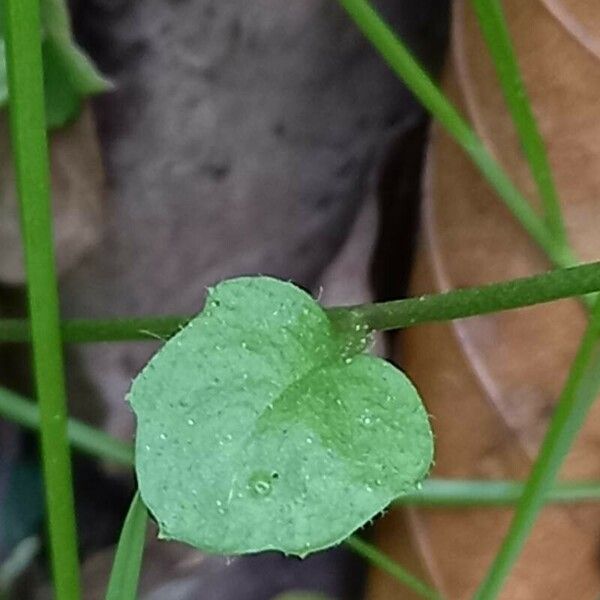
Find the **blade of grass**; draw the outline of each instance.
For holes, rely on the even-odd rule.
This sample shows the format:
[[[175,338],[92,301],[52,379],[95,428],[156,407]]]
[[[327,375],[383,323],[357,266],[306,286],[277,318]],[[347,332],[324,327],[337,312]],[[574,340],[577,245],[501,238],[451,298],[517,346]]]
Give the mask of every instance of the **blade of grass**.
[[[133,449],[130,445],[108,435],[102,431],[74,419],[69,419],[67,433],[69,442],[78,450],[92,457],[110,461],[129,467],[133,465]],[[2,417],[29,429],[36,431],[40,429],[40,408],[34,403],[7,389],[0,388],[0,413]]]
[[[505,310],[516,309],[576,296],[582,296],[600,291],[600,262],[596,262],[552,271],[530,277],[476,287],[453,290],[448,292],[395,301],[348,307],[340,307],[327,309],[332,318],[340,322],[348,320],[354,323],[362,323],[375,330],[387,330],[403,328],[429,322],[463,318]],[[178,331],[192,317],[174,316],[102,320],[91,320],[79,319],[62,321],[63,342],[76,343],[119,341],[153,341],[157,339],[165,340]],[[0,342],[28,342],[31,336],[28,321],[18,319],[0,319]]]
[[[402,505],[439,506],[463,508],[468,507],[505,506],[516,504],[523,493],[524,483],[515,481],[474,481],[430,479],[423,483],[422,489],[409,494],[397,500],[395,504]],[[110,461],[125,467],[133,467],[134,461],[133,447],[95,428],[71,418],[68,425],[69,440],[74,449],[97,459]],[[9,390],[0,388],[0,416],[33,430],[39,430],[39,409],[34,403]],[[600,482],[588,481],[572,482],[555,484],[544,501],[553,503],[600,502]]]
[[[562,224],[558,199],[552,196],[554,189],[544,149],[532,115],[526,115],[527,106],[512,100],[510,106],[521,134],[529,135],[527,142],[536,173],[536,181],[543,186],[545,213],[542,233],[535,222],[536,213],[530,214],[530,206],[483,146],[475,134],[415,61],[400,41],[365,0],[339,0],[366,36],[427,109],[432,113],[463,148],[500,195],[515,217],[555,264],[566,265],[576,260],[564,236],[558,229]],[[520,552],[564,457],[583,422],[589,406],[596,396],[600,382],[600,350],[595,350],[600,320],[600,301],[592,309],[593,315],[540,453],[526,486],[509,533],[484,582],[475,596],[476,600],[490,600],[496,597],[506,576]],[[512,65],[517,76],[517,88],[522,85],[516,61]],[[507,34],[501,42],[511,44]],[[593,306],[589,298],[585,298],[586,304]],[[505,78],[507,71],[503,70],[500,77]],[[543,154],[535,146],[540,143]],[[497,44],[493,51],[500,51]]]
[[[555,239],[566,246],[567,238],[559,201],[552,175],[545,146],[536,122],[521,74],[500,0],[471,0],[476,13],[481,30],[493,60],[509,111],[516,128],[517,133],[534,179],[544,208],[544,214],[547,225]]]
[[[390,67],[402,80],[420,102],[441,124],[470,157],[482,174],[496,191],[514,216],[556,266],[569,266],[578,262],[571,251],[561,240],[556,238],[488,151],[477,135],[411,54],[404,44],[366,0],[338,0],[363,33],[378,51]]]
[[[397,563],[384,554],[375,547],[356,536],[353,536],[344,541],[353,551],[393,577],[398,581],[424,598],[432,600],[441,600],[441,595],[435,590],[417,578]]]
[[[15,596],[11,592],[11,588],[14,583],[24,572],[31,564],[40,550],[41,545],[40,540],[37,536],[30,536],[20,541],[5,560],[0,563],[0,600],[9,600]]]
[[[136,600],[138,584],[142,560],[148,517],[148,512],[140,497],[139,490],[134,496],[123,526],[116,552],[106,595],[106,600]]]
[[[3,0],[3,16],[8,77],[11,144],[20,204],[33,348],[34,373],[40,410],[41,443],[54,588],[57,600],[76,600],[80,595],[75,516],[68,437],[62,351],[59,322],[58,294],[54,258],[49,186],[49,170],[45,119],[39,6],[37,0]]]
[[[572,366],[566,383],[519,503],[508,533],[485,579],[474,597],[477,600],[491,600],[496,597],[524,545],[561,465],[584,421],[590,407],[598,395],[600,388],[600,302],[596,302],[586,331]]]

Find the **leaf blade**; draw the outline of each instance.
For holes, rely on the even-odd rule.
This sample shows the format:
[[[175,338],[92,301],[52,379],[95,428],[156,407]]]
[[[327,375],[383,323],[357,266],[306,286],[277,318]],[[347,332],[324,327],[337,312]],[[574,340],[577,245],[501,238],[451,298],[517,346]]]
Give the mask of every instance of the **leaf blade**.
[[[425,476],[432,460],[433,444],[427,415],[415,389],[404,375],[383,360],[362,354],[367,338],[364,327],[339,333],[323,310],[309,295],[292,285],[268,278],[241,278],[220,284],[210,295],[204,311],[173,338],[134,381],[129,399],[137,417],[136,466],[142,498],[158,521],[162,538],[182,540],[207,552],[234,554],[276,549],[301,556],[338,543],[388,505],[394,498],[414,489]],[[335,506],[352,496],[352,510],[338,511]]]
[[[141,500],[138,490],[132,501],[122,529],[114,560],[106,595],[106,600],[136,600],[139,576],[142,562],[144,543],[148,517],[146,508]]]
[[[80,113],[82,102],[86,97],[96,95],[113,89],[111,83],[99,73],[89,57],[78,46],[73,40],[69,23],[67,9],[63,0],[47,0],[41,4],[43,28],[42,39],[46,123],[49,130],[62,127],[73,121]],[[8,100],[7,77],[4,40],[0,37],[0,108],[6,107]]]

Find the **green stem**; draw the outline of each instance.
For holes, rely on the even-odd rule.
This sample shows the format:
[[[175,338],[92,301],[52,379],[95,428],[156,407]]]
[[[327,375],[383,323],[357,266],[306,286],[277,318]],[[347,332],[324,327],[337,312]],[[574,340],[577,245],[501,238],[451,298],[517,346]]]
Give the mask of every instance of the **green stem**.
[[[555,265],[560,267],[569,266],[577,262],[569,250],[555,238],[544,222],[533,209],[492,156],[477,135],[411,54],[404,44],[382,19],[366,0],[339,0],[358,27],[378,51],[390,67],[402,80],[420,102],[440,123],[470,157],[482,174],[496,191],[517,220],[544,251]]]
[[[475,600],[491,600],[497,597],[506,578],[517,559],[534,524],[538,514],[555,479],[559,469],[584,421],[590,407],[597,397],[600,385],[600,302],[597,302],[591,316],[589,324],[571,368],[569,375],[529,478],[507,535],[484,581],[475,596]]]
[[[56,276],[55,269],[49,187],[49,166],[45,123],[40,14],[37,0],[3,0],[12,148],[21,212],[33,349],[34,372],[40,411],[41,442],[54,587],[57,600],[76,600],[80,595],[76,530],[72,479],[67,431],[67,417]]]
[[[340,324],[365,324],[375,330],[389,330],[407,327],[427,322],[446,321],[519,308],[568,297],[575,288],[582,290],[574,295],[584,295],[595,291],[598,284],[599,263],[590,264],[553,271],[544,274],[473,288],[456,289],[445,293],[361,306],[329,310],[331,317]]]
[[[136,600],[138,584],[142,562],[143,552],[148,519],[148,512],[141,499],[139,491],[136,491],[123,526],[116,552],[106,595],[106,600]]]
[[[348,307],[339,307],[327,309],[332,318],[337,322],[360,323],[376,330],[389,330],[403,328],[423,323],[463,318],[506,310],[521,308],[576,296],[583,296],[600,291],[600,262],[596,262],[552,271],[530,277],[476,287],[453,290],[448,292],[395,301]],[[189,321],[189,315],[103,320],[91,320],[79,319],[62,321],[62,341],[70,343],[121,341],[143,341],[166,340]],[[12,319],[0,320],[0,342],[28,342],[31,337],[29,324],[26,320]]]
[[[493,60],[509,111],[516,128],[519,139],[537,187],[544,209],[546,223],[556,241],[567,248],[568,244],[557,192],[554,183],[545,146],[538,128],[521,74],[500,0],[472,0],[483,35]]]
[[[110,461],[130,468],[133,464],[133,449],[130,445],[114,438],[95,428],[74,419],[69,419],[67,431],[69,442],[78,450],[92,457]],[[0,387],[0,413],[2,417],[29,429],[36,431],[40,428],[40,407],[15,393]]]
[[[470,156],[475,164],[500,195],[508,207],[530,235],[556,265],[570,265],[576,260],[566,241],[559,207],[542,143],[531,113],[527,114],[526,100],[517,102],[516,98],[509,98],[509,106],[521,135],[528,136],[526,150],[543,197],[546,215],[545,222],[540,220],[467,124],[414,60],[400,41],[365,0],[339,0],[392,68],[403,80],[421,102],[441,123]],[[600,350],[596,350],[600,318],[600,302],[598,302],[562,396],[530,478],[527,483],[510,531],[486,579],[475,596],[476,600],[488,600],[495,598],[527,538],[559,467],[581,425],[600,384]],[[510,63],[512,51],[507,31],[492,31],[493,19],[502,26],[502,14],[497,9],[496,14],[483,15],[484,34],[489,39],[500,34],[492,43],[496,60],[508,50],[508,62],[501,63],[501,77],[506,89],[517,94],[524,91],[516,62]],[[511,72],[517,76],[516,83],[506,81]],[[489,11],[500,6],[492,1]]]
[[[473,507],[477,508],[488,507],[503,507],[517,504],[524,492],[524,483],[515,481],[461,480],[450,480],[433,478],[424,482],[421,490],[410,493],[396,500],[395,505],[402,506],[406,505],[415,506],[454,508],[460,508]],[[600,501],[600,482],[589,481],[557,483],[550,490],[544,502],[560,504],[596,502]]]
[[[431,600],[441,600],[441,595],[435,590],[420,580],[394,561],[380,551],[375,547],[356,536],[353,536],[344,541],[353,551],[393,577],[402,584],[409,588],[424,598]]]
[[[191,317],[179,316],[161,316],[155,317],[104,319],[76,319],[63,321],[61,325],[62,340],[66,343],[109,342],[166,340],[187,323]],[[30,341],[31,335],[29,324],[27,320],[17,319],[0,319],[0,342],[21,343]]]

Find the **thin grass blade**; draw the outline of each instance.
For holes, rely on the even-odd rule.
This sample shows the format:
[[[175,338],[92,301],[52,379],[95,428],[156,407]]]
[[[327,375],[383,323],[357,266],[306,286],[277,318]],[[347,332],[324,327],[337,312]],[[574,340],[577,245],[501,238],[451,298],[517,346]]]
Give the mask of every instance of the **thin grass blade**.
[[[100,430],[75,419],[69,419],[67,432],[69,443],[77,450],[89,456],[128,467],[133,466],[133,450],[132,446],[112,437]],[[38,405],[7,389],[0,388],[0,416],[34,431],[40,431],[40,410]]]
[[[555,239],[566,246],[567,238],[560,205],[545,146],[532,110],[529,98],[521,74],[503,9],[500,0],[472,0],[482,33],[493,60],[508,108],[543,204],[545,220]]]
[[[569,250],[556,240],[542,218],[537,214],[528,201],[516,187],[473,130],[450,101],[446,98],[423,68],[418,63],[404,44],[366,0],[339,0],[339,2],[392,69],[400,78],[427,110],[433,115],[469,156],[518,221],[556,266],[569,266],[578,262]]]
[[[147,510],[141,499],[138,490],[133,499],[123,526],[116,552],[106,595],[106,600],[136,600],[148,519]]]
[[[355,552],[374,565],[386,572],[402,584],[424,598],[430,600],[441,600],[442,596],[438,592],[409,572],[403,567],[391,559],[372,545],[356,536],[352,536],[346,540],[346,544]]]
[[[587,328],[545,437],[537,459],[534,464],[508,533],[485,579],[474,597],[475,600],[492,600],[496,598],[519,555],[556,478],[558,471],[600,390],[600,302],[596,302]]]
[[[33,353],[34,373],[40,413],[41,446],[44,475],[54,589],[57,600],[77,600],[80,596],[78,555],[70,455],[67,433],[67,415],[57,283],[53,246],[49,180],[49,166],[44,105],[40,12],[38,0],[2,0],[2,23],[4,28],[8,77],[11,147],[20,202],[22,231],[27,279]]]

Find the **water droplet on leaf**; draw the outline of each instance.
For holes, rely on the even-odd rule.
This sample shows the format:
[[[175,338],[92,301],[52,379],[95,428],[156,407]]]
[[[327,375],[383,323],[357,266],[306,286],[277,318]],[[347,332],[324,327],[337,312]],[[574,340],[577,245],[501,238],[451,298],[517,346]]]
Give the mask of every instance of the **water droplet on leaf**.
[[[263,472],[253,474],[248,481],[248,486],[252,492],[256,495],[265,497],[271,494],[273,487],[272,481],[270,476]]]

